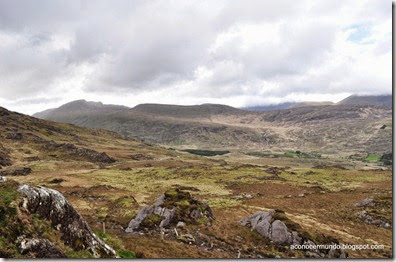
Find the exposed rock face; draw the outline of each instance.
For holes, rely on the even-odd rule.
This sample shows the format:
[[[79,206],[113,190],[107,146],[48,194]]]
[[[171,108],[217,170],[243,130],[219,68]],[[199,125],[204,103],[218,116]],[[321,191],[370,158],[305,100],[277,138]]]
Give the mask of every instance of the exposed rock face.
[[[18,245],[20,254],[25,254],[29,253],[34,254],[35,259],[36,258],[65,258],[67,257],[65,253],[54,245],[47,239],[42,239],[34,238],[32,239],[27,238],[23,239],[20,239]]]
[[[89,226],[67,200],[57,191],[42,187],[33,187],[26,185],[21,185],[18,190],[23,196],[23,200],[21,204],[22,208],[29,213],[33,213],[38,214],[40,218],[49,220],[54,228],[63,234],[61,238],[66,244],[76,250],[80,250],[85,249],[92,253],[95,257],[116,257],[116,252],[96,236],[91,230]]]
[[[131,220],[126,230],[127,233],[135,232],[141,230],[149,230],[159,228],[168,228],[171,226],[176,226],[181,222],[185,224],[192,224],[209,223],[215,219],[214,215],[210,207],[206,203],[202,203],[194,199],[188,192],[177,189],[175,190],[169,190],[159,197],[153,205],[142,208],[133,220]]]
[[[280,245],[304,245],[327,244],[338,244],[338,241],[329,237],[323,236],[322,239],[326,239],[327,243],[316,243],[314,239],[310,239],[308,234],[302,230],[302,228],[297,224],[289,220],[282,211],[269,210],[268,212],[260,211],[238,222],[243,226],[250,226],[260,234],[265,237]],[[314,250],[305,251],[306,257],[324,257],[333,258],[337,257],[344,258],[347,257],[343,250],[324,250],[312,249]]]

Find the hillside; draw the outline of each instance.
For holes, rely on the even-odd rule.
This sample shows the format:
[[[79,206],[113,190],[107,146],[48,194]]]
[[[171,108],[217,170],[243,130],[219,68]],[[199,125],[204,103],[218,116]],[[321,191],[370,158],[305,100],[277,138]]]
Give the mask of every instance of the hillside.
[[[258,106],[249,107],[241,108],[248,111],[256,111],[260,112],[265,111],[279,110],[284,109],[288,109],[300,107],[313,106],[321,106],[332,105],[335,103],[329,102],[285,102],[287,103],[272,104],[274,105]]]
[[[304,106],[287,109],[262,112],[254,112],[233,108],[228,106],[207,104],[196,106],[188,106],[144,104],[131,109],[113,108],[101,105],[97,110],[88,105],[79,110],[66,110],[63,106],[53,111],[44,118],[60,122],[71,123],[81,126],[93,128],[101,128],[113,131],[130,138],[139,139],[174,147],[190,148],[224,149],[285,151],[292,150],[315,151],[328,154],[353,154],[357,152],[369,152],[382,154],[391,150],[391,135],[392,131],[391,116],[392,112],[390,108],[378,106],[360,105],[336,105]],[[380,130],[383,125],[387,126]]]
[[[330,158],[305,152],[269,153],[261,151],[247,153],[237,150],[229,152],[199,151],[208,157],[195,155],[198,151],[190,150],[182,151],[164,148],[125,138],[112,132],[37,119],[0,108],[0,232],[0,256],[17,258],[47,258],[52,257],[87,258],[93,257],[152,258],[247,258],[388,257],[392,255],[392,187],[391,165],[386,165],[375,155],[351,158],[346,157]],[[300,108],[301,112],[285,111],[250,115],[249,125],[253,126],[257,123],[273,123],[280,133],[283,127],[294,133],[299,126],[304,130],[315,123],[316,129],[326,121],[326,109],[315,113],[308,108]],[[293,243],[332,244],[336,243],[369,244],[374,242],[384,244],[383,250],[337,250],[321,249],[314,253],[304,250],[292,250],[286,247]],[[341,119],[355,119],[363,125],[384,117],[383,108],[357,107],[354,114],[346,113]],[[211,122],[223,121],[225,126],[237,126],[236,121],[247,121],[231,115],[210,115]],[[350,131],[347,125],[345,133],[334,139],[343,142],[341,136]],[[294,114],[306,114],[305,118],[298,120]],[[277,233],[265,233],[264,226]],[[256,226],[255,220],[266,222]],[[310,139],[312,134],[302,132]],[[338,114],[346,108],[333,112]],[[378,130],[390,132],[386,128]]]
[[[337,103],[343,105],[374,105],[392,107],[392,95],[369,96],[364,96],[352,95]]]

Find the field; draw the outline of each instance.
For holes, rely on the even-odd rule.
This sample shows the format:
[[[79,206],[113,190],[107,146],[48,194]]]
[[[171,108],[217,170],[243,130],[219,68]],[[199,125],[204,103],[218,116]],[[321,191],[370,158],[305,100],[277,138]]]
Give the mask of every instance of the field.
[[[282,250],[267,244],[260,247],[255,241],[259,237],[236,223],[246,216],[259,210],[276,209],[285,211],[288,217],[306,229],[314,232],[318,231],[339,239],[342,243],[355,244],[384,244],[384,250],[347,251],[351,257],[391,257],[392,230],[365,223],[354,215],[360,210],[354,205],[369,196],[387,201],[388,209],[380,214],[386,221],[391,221],[392,180],[391,171],[371,163],[355,162],[355,168],[344,168],[342,159],[317,160],[311,159],[303,164],[290,165],[289,156],[277,157],[277,165],[268,165],[273,158],[251,157],[245,162],[237,153],[227,157],[217,156],[212,158],[195,156],[181,151],[163,151],[170,155],[163,155],[157,151],[148,151],[143,160],[129,160],[131,153],[125,148],[115,150],[111,149],[107,153],[124,160],[102,167],[82,162],[45,161],[31,164],[32,174],[16,178],[19,182],[51,187],[63,193],[95,229],[100,232],[104,222],[106,226],[106,234],[122,242],[129,251],[142,257],[236,257],[239,250],[242,257],[249,257],[254,253],[263,256],[290,256]],[[198,246],[184,244],[179,241],[164,239],[149,235],[139,236],[126,234],[124,230],[128,223],[137,213],[141,207],[151,204],[158,196],[167,190],[176,186],[186,188],[198,199],[208,203],[212,208],[217,218],[213,226],[200,228],[202,234],[206,234],[218,248],[213,250],[206,250]],[[237,241],[240,237],[245,239],[243,245]],[[283,160],[289,166],[279,165]],[[358,169],[363,164],[367,170]],[[54,183],[54,178],[62,182]],[[252,253],[251,248],[259,248]],[[334,165],[332,161],[336,161],[339,165]],[[252,198],[243,198],[249,194]]]

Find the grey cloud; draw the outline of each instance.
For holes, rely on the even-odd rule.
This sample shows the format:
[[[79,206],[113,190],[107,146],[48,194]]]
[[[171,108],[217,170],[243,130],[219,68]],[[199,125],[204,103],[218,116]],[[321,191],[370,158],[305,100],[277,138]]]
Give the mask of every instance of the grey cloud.
[[[222,99],[240,96],[275,95],[281,97],[290,92],[320,93],[358,91],[375,92],[376,88],[363,83],[377,83],[377,90],[391,90],[389,79],[372,74],[353,72],[352,68],[357,62],[347,60],[349,53],[342,54],[334,48],[342,32],[349,26],[369,23],[376,27],[391,17],[391,7],[389,1],[343,1],[339,3],[332,1],[251,0],[181,1],[162,0],[144,1],[119,0],[115,1],[54,0],[28,1],[0,1],[0,98],[8,100],[29,99],[52,93],[68,93],[72,88],[61,83],[78,76],[84,80],[78,90],[83,94],[137,94],[150,91],[177,90],[173,86],[187,84],[193,89],[183,91],[183,95]],[[244,46],[246,36],[237,34],[213,51],[212,47],[221,35],[243,26],[264,24],[274,27],[279,26],[278,43],[270,39]],[[378,39],[370,56],[390,56],[391,39],[383,38]],[[204,76],[197,74],[200,68],[211,72]],[[340,66],[332,65],[334,57],[341,59]],[[337,23],[338,16],[345,20],[345,24]],[[312,74],[317,68],[320,73]]]

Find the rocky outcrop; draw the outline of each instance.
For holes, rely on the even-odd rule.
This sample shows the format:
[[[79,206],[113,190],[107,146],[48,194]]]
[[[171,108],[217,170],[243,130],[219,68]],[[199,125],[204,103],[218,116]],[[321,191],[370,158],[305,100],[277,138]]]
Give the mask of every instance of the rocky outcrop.
[[[319,234],[317,239],[313,239],[310,234],[304,231],[299,225],[288,219],[283,211],[275,210],[269,210],[268,212],[260,211],[240,221],[239,224],[243,226],[249,226],[263,236],[268,238],[276,244],[281,245],[305,245],[328,244],[328,245],[335,244],[339,244],[338,240],[330,237]],[[313,249],[304,252],[307,257],[323,257],[334,258],[336,257],[345,258],[346,254],[343,250],[323,249]]]
[[[95,257],[116,257],[116,252],[96,236],[91,230],[87,223],[64,197],[64,196],[57,191],[52,189],[41,187],[34,187],[26,185],[20,185],[18,191],[23,195],[23,199],[20,205],[21,209],[31,214],[36,214],[42,219],[49,220],[54,228],[58,231],[62,233],[61,240],[66,244],[75,250],[88,250]],[[31,240],[29,243],[36,249],[46,245],[47,244],[39,241],[38,244],[33,244],[38,241]]]
[[[114,159],[110,157],[104,152],[100,153],[94,150],[86,148],[82,148],[78,147],[73,144],[69,143],[57,143],[53,141],[43,141],[44,145],[43,148],[48,151],[52,151],[57,150],[61,152],[61,153],[77,159],[85,159],[92,162],[105,163],[114,163],[115,161]]]
[[[153,205],[142,208],[133,220],[131,220],[126,230],[127,233],[130,233],[140,231],[155,230],[161,228],[168,228],[172,226],[175,227],[181,222],[185,224],[210,224],[211,221],[215,219],[214,215],[210,207],[205,203],[200,202],[192,197],[190,193],[179,189],[172,189],[160,196]]]
[[[20,253],[24,255],[26,254],[30,254],[34,256],[36,258],[67,258],[66,254],[47,239],[35,238],[25,238],[21,237],[18,241],[18,248]]]

